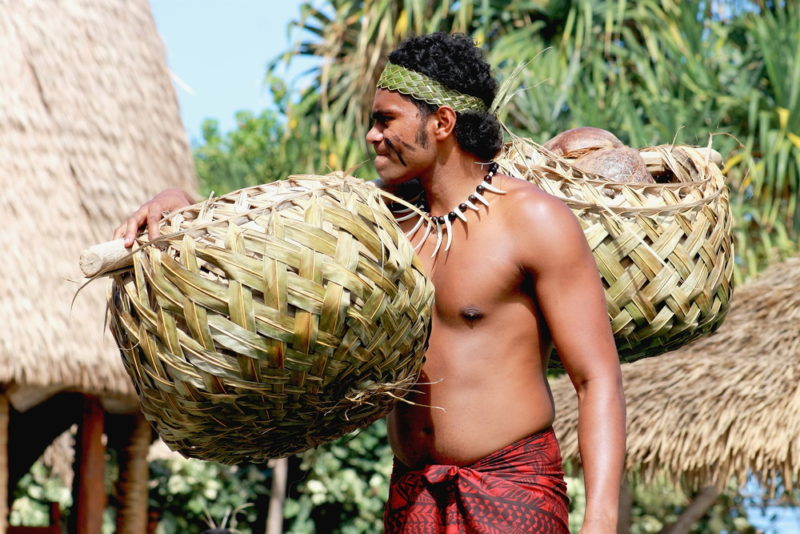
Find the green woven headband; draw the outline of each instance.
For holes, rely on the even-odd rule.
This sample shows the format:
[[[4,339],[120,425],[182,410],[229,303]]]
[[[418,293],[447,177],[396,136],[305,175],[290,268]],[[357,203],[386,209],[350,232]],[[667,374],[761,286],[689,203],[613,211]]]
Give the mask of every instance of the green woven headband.
[[[464,94],[449,88],[442,84],[423,74],[389,62],[383,71],[377,84],[378,88],[399,92],[403,94],[436,106],[449,106],[456,112],[475,111],[486,112],[487,106],[480,98]]]

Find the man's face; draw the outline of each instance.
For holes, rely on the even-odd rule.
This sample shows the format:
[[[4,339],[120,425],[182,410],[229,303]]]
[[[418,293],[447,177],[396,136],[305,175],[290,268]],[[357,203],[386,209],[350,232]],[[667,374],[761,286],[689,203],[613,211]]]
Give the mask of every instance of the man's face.
[[[431,141],[431,115],[426,116],[413,102],[396,92],[378,89],[373,102],[372,113],[373,125],[367,134],[366,139],[373,147],[376,154],[374,166],[385,183],[401,183],[424,174],[435,159],[435,143]]]

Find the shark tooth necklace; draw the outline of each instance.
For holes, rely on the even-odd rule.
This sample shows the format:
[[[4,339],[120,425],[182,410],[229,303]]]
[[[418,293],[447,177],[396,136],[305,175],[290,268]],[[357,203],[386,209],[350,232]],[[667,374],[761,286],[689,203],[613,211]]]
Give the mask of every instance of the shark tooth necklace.
[[[452,223],[456,218],[468,223],[465,213],[469,210],[480,211],[480,204],[488,207],[489,203],[482,193],[488,191],[497,194],[505,194],[505,191],[495,186],[491,182],[498,168],[497,163],[492,162],[488,172],[469,197],[445,215],[437,216],[432,216],[423,191],[412,203],[427,216],[421,218],[416,211],[409,208],[392,209],[397,221],[401,222],[416,217],[420,218],[407,235],[411,238],[423,224],[427,223],[423,236],[415,248],[419,248],[426,240],[431,233],[436,232],[436,243],[431,257],[435,256],[442,246],[444,240],[444,251],[448,252],[452,242],[453,227]]]

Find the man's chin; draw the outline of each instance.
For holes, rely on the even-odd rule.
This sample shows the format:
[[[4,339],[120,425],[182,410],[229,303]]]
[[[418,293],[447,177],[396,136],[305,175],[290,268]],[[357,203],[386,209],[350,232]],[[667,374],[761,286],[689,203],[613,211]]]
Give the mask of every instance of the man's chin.
[[[396,176],[386,176],[380,173],[379,172],[380,179],[383,185],[383,189],[393,190],[401,188],[415,179],[413,177],[405,176],[400,177]]]
[[[394,184],[399,185],[413,179],[413,176],[407,174],[395,172],[388,166],[376,164],[375,168],[382,182],[386,184]]]
[[[385,186],[399,186],[413,180],[417,177],[399,165],[393,165],[391,160],[387,156],[377,155],[374,160],[374,165],[379,177]]]

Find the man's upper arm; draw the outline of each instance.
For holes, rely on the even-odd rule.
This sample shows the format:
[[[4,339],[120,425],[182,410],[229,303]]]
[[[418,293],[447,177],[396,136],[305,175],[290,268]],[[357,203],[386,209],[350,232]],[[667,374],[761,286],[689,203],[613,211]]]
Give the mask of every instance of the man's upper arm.
[[[601,280],[591,252],[579,223],[571,211],[560,200],[541,194],[525,208],[526,228],[532,228],[529,246],[525,247],[525,266],[533,275],[537,301],[563,364],[576,385],[607,373],[618,374],[618,358],[609,322]]]

